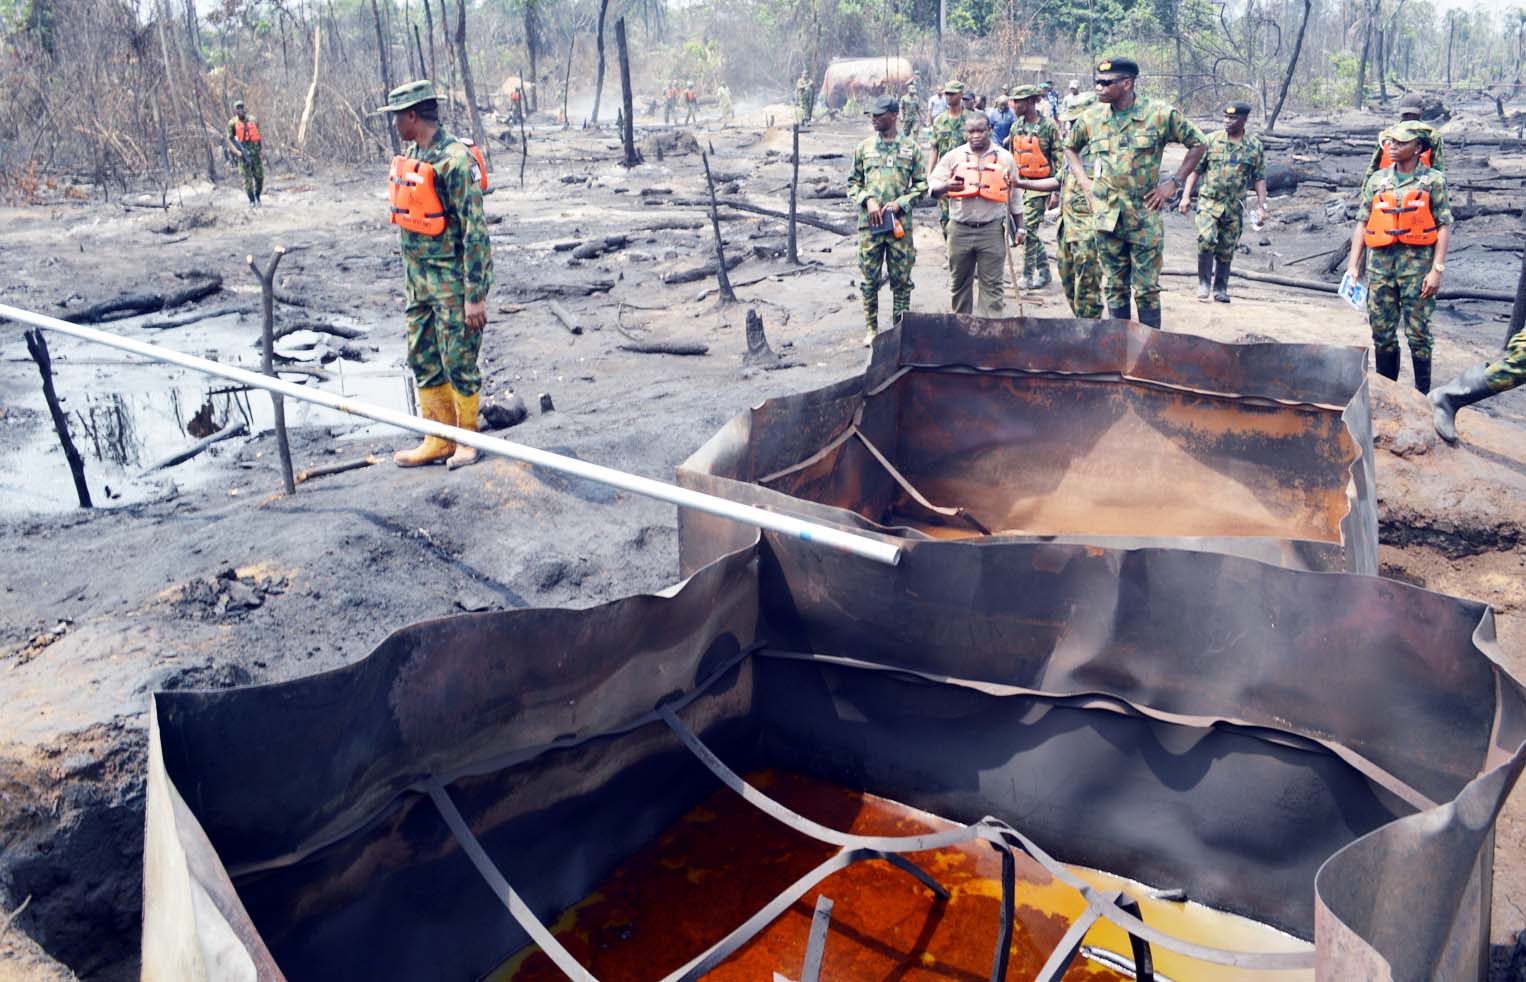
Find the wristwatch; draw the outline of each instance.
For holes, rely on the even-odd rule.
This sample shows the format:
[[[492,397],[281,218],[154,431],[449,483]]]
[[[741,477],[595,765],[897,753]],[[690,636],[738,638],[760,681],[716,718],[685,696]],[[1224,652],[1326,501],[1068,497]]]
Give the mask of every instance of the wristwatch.
[[[1174,184],[1179,188],[1182,186],[1182,181],[1175,175],[1173,174],[1168,176],[1165,180],[1171,181]]]
[[[1443,273],[1447,270],[1444,262],[1434,262],[1431,268],[1436,272]]]

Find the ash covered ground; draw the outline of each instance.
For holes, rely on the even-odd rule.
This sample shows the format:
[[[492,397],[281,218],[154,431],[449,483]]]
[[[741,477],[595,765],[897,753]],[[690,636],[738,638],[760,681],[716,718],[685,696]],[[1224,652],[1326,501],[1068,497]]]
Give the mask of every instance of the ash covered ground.
[[[0,891],[0,920],[31,899],[0,935],[0,980],[136,977],[147,696],[159,689],[238,685],[294,678],[359,659],[398,626],[468,610],[590,604],[668,586],[678,575],[673,508],[501,459],[461,471],[395,469],[387,459],[411,437],[332,412],[289,408],[298,471],[376,455],[383,463],[302,483],[293,497],[282,496],[268,397],[58,336],[50,338],[57,382],[99,508],[80,511],[19,328],[0,331]],[[485,402],[526,402],[529,419],[498,435],[661,479],[735,413],[771,396],[812,388],[857,372],[865,361],[853,237],[802,225],[799,270],[784,260],[785,226],[775,219],[721,210],[739,304],[718,304],[713,274],[687,278],[714,258],[700,159],[686,130],[646,133],[646,164],[626,172],[613,133],[540,127],[532,134],[523,190],[517,149],[496,148],[494,192],[486,200],[498,273],[483,352]],[[291,334],[277,346],[289,367],[327,375],[310,383],[401,409],[407,407],[401,314],[403,284],[396,237],[385,224],[382,165],[310,170],[276,159],[258,212],[230,182],[172,189],[167,210],[143,207],[149,197],[57,201],[2,211],[0,302],[53,314],[145,290],[169,292],[211,273],[224,287],[196,305],[112,322],[110,330],[225,362],[258,366],[259,288],[244,260],[282,246],[276,324],[339,327]],[[1506,664],[1526,677],[1526,395],[1514,392],[1461,415],[1462,448],[1440,445],[1406,369],[1398,386],[1373,376],[1384,575],[1494,604]],[[1166,276],[1165,327],[1218,339],[1367,344],[1365,321],[1334,296],[1236,279],[1232,305],[1196,303],[1190,278]],[[1266,231],[1247,231],[1236,269],[1318,279],[1351,226],[1326,203],[1355,193],[1306,183],[1295,195],[1276,197]],[[790,180],[790,131],[764,125],[790,113],[783,105],[754,110],[730,128],[700,127],[722,195],[783,210]],[[844,188],[852,148],[869,130],[861,118],[819,122],[801,135],[801,212],[851,226]],[[1454,233],[1447,287],[1510,291],[1520,265],[1519,217],[1498,214],[1463,221]],[[1508,304],[1442,300],[1436,318],[1438,383],[1499,350]],[[1494,941],[1503,946],[1526,922],[1526,795],[1519,793],[1498,831]],[[1521,149],[1448,142],[1449,176],[1502,188],[1472,193],[1473,204],[1519,204]],[[946,310],[948,287],[934,209],[918,212],[915,310]],[[1366,161],[1319,146],[1279,145],[1268,159],[1351,181]],[[253,433],[162,471],[148,467],[217,427],[243,421]],[[786,367],[771,372],[744,364],[746,312],[756,309]],[[1191,218],[1167,214],[1167,272],[1194,268]],[[705,356],[683,357],[621,350],[635,339],[707,344]],[[1290,121],[1296,131],[1382,125],[1376,114]],[[1055,286],[1023,313],[1069,316]],[[221,310],[221,315],[170,328],[153,324]],[[553,304],[583,329],[571,334]]]

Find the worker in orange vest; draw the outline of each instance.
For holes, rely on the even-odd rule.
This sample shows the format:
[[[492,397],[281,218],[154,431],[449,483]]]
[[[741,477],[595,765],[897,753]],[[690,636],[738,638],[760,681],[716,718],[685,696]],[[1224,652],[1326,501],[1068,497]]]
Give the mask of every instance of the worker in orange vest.
[[[688,81],[683,92],[685,107],[684,125],[697,123],[697,94],[693,81]]]
[[[245,103],[241,100],[234,102],[235,116],[228,122],[227,139],[238,161],[244,189],[251,208],[260,207],[264,178],[261,150],[261,135],[257,120],[246,112]]]

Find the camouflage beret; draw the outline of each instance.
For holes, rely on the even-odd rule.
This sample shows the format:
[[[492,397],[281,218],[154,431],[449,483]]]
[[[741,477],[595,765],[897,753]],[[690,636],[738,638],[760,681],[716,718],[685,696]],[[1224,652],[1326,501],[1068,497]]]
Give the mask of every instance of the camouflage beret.
[[[1417,121],[1402,121],[1389,129],[1386,134],[1388,139],[1398,142],[1408,142],[1414,140],[1420,140],[1429,145],[1431,141],[1431,133],[1429,127]]]
[[[955,80],[949,80],[944,86],[942,90],[945,94],[950,93],[964,93],[965,87],[961,81]]]
[[[1011,98],[1015,100],[1020,100],[1037,97],[1043,95],[1043,91],[1041,87],[1035,84],[1024,84],[1014,88],[1011,94]]]

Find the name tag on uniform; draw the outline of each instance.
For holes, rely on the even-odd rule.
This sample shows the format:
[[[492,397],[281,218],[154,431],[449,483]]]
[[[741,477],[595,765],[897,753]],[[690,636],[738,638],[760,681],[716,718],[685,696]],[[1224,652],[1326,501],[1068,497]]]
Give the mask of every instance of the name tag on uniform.
[[[474,163],[472,166],[471,171],[472,183],[480,183],[482,175],[479,167]]]
[[[905,159],[912,159],[916,148],[908,146],[903,146],[898,151],[898,156]]]

